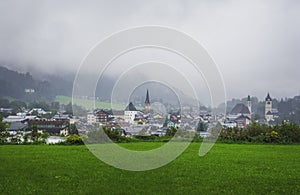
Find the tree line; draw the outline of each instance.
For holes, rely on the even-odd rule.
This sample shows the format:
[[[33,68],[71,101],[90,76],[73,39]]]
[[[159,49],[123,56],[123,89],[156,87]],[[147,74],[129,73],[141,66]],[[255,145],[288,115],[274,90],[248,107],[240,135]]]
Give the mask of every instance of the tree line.
[[[300,128],[297,124],[288,122],[282,121],[282,123],[274,126],[262,125],[258,123],[254,122],[250,124],[244,128],[238,128],[238,127],[223,129],[220,134],[218,139],[220,142],[233,143],[280,143],[285,144],[296,143],[300,143]]]

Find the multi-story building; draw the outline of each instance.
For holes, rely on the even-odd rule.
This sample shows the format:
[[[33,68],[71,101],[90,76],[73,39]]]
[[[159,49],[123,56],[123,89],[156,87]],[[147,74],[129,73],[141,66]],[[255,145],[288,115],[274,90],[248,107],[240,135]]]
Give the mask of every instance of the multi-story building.
[[[108,110],[107,110],[99,109],[101,110],[96,110],[92,112],[89,112],[87,115],[87,123],[92,124],[96,124],[105,125],[114,118],[113,115],[112,111]]]

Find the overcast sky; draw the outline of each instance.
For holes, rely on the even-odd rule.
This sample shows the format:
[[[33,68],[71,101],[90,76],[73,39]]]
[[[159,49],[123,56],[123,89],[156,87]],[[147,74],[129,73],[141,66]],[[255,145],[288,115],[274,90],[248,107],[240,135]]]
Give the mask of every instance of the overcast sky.
[[[215,0],[203,1],[178,1],[174,0],[166,1],[157,0],[147,1],[138,0],[134,1],[66,1],[39,1],[10,1],[0,0],[0,64],[22,71],[40,71],[53,73],[57,71],[64,72],[75,72],[90,49],[107,36],[117,31],[134,26],[147,25],[159,25],[171,27],[187,33],[200,42],[208,51],[219,67],[224,79],[228,99],[235,97],[244,97],[249,94],[263,99],[269,91],[272,97],[282,97],[298,95],[300,91],[300,2],[296,0],[268,1],[232,1],[228,0],[220,1]]]

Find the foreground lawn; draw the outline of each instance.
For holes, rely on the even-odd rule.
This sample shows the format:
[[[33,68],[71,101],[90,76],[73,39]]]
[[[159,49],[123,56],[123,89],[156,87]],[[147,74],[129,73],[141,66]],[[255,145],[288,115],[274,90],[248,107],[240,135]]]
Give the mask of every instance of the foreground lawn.
[[[210,152],[204,157],[198,157],[199,143],[192,143],[188,149],[178,158],[170,164],[155,170],[143,172],[132,172],[116,169],[105,164],[92,155],[85,146],[0,146],[0,194],[53,194],[57,193],[64,194],[164,194],[205,194],[209,193],[218,194],[222,193],[231,194],[266,194],[270,193],[283,194],[300,194],[300,145],[250,145],[216,144]],[[132,149],[145,150],[156,147],[163,143],[129,143],[120,145]]]

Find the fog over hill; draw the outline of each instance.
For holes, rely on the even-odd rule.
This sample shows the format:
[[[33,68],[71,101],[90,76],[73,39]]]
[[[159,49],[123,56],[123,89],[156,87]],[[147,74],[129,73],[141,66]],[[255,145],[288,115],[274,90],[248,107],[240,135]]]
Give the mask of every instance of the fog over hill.
[[[64,75],[64,73],[54,74],[48,74],[41,72],[40,73],[36,71],[33,75],[29,72],[24,72],[14,69],[11,70],[0,65],[0,97],[10,97],[26,101],[53,101],[57,95],[63,95],[71,97],[72,96],[73,82],[76,74],[68,74]],[[169,103],[178,106],[179,104],[179,96],[184,97],[183,102],[189,102],[190,105],[200,105],[211,106],[208,104],[204,104],[201,99],[197,101],[193,98],[187,95],[179,89],[173,89],[160,83],[154,82],[149,82],[142,84],[138,84],[128,95],[121,98],[117,97],[113,97],[116,102],[125,104],[130,101],[131,101],[138,105],[143,105],[147,89],[149,90],[151,102]],[[100,81],[95,92],[95,97],[102,101],[110,102],[113,95],[117,95],[113,93],[115,83],[117,78],[105,76]],[[235,104],[246,101],[246,96],[242,97],[235,97],[234,99],[227,101],[227,111],[230,111]],[[257,98],[257,94],[250,94],[255,104],[259,101],[264,101],[264,99]],[[25,93],[25,89],[34,89],[35,93]],[[276,100],[291,98],[295,96],[285,97],[287,96],[281,96]],[[220,108],[224,108],[223,104]],[[273,94],[270,95],[274,98]],[[94,95],[91,95],[90,98]]]
[[[0,96],[5,97],[10,97],[26,101],[53,101],[57,95],[72,96],[73,83],[75,75],[70,75],[66,77],[52,74],[39,73],[37,76],[32,76],[30,72],[22,73],[14,70],[10,70],[4,67],[0,66]],[[149,90],[150,94],[151,102],[162,102],[174,105],[179,105],[178,95],[171,89],[158,83],[151,83],[151,82],[136,87],[128,97],[124,98],[115,97],[117,101],[125,104],[130,101],[134,102],[139,105],[143,105],[145,99],[146,91]],[[103,77],[96,90],[95,95],[99,100],[109,102],[113,93],[113,89],[116,81],[111,77]],[[189,98],[184,100],[193,103],[193,99],[185,96],[180,90],[176,90],[182,97]],[[25,90],[35,90],[31,91],[26,92]]]
[[[20,73],[14,70],[10,70],[4,67],[0,66],[0,96],[10,97],[26,101],[53,101],[56,95],[64,95],[69,96],[71,95],[72,83],[71,81],[59,76],[55,75],[40,75],[40,79],[35,78],[28,72],[24,73]]]

